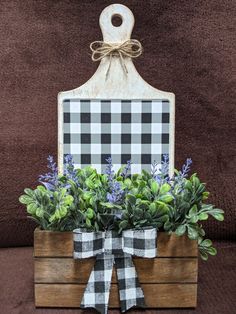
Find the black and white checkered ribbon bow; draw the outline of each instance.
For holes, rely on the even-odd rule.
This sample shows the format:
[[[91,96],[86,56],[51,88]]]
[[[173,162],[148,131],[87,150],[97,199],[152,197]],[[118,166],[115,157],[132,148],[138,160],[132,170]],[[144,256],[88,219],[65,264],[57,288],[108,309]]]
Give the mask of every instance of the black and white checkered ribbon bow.
[[[144,296],[142,289],[139,283],[135,267],[132,260],[132,255],[147,258],[154,258],[156,255],[156,240],[157,234],[156,229],[132,230],[125,230],[120,236],[116,231],[96,232],[87,232],[81,229],[74,229],[74,259],[81,259],[96,256],[96,261],[88,281],[81,303],[81,308],[94,308],[102,314],[107,314],[113,265],[115,265],[118,280],[120,303],[121,311],[124,312],[133,307],[145,307]]]

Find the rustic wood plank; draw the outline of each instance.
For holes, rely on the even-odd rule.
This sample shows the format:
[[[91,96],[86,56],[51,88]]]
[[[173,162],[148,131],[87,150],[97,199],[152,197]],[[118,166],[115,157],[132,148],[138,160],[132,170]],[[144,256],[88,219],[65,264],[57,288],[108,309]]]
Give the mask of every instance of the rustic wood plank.
[[[180,237],[174,234],[169,235],[165,232],[160,232],[158,233],[157,242],[157,251],[158,257],[197,257],[198,255],[198,246],[197,241],[193,240],[191,240],[186,236],[188,235],[180,236]]]
[[[142,284],[145,296],[146,304],[148,308],[166,308],[164,307],[172,308],[196,307],[197,284]],[[84,291],[85,285],[73,284],[35,284],[35,297],[36,307],[79,307]],[[109,303],[109,308],[119,308],[118,288],[117,284],[112,284]]]
[[[35,257],[73,257],[73,232],[54,232],[36,229],[34,235],[34,253]],[[198,257],[197,241],[191,240],[186,236],[179,237],[174,234],[170,235],[164,232],[159,232],[157,242],[157,253],[158,257]]]
[[[34,254],[35,256],[39,256],[60,257],[60,256],[65,257],[72,257],[73,253],[73,233],[71,232],[55,232],[44,230],[40,230],[38,227],[34,232]]]
[[[135,258],[133,259],[138,275],[139,281],[142,283],[189,283],[197,282],[197,274],[198,262],[197,258],[165,258],[145,259]],[[35,258],[35,283],[87,283],[87,282],[95,261],[94,259],[76,260],[69,258]],[[112,283],[117,283],[116,273],[113,269]]]

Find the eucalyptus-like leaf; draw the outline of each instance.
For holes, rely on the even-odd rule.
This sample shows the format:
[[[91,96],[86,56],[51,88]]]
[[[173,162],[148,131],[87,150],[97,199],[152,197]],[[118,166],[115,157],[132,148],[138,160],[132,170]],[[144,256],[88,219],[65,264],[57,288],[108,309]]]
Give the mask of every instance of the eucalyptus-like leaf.
[[[88,219],[92,219],[94,216],[94,212],[92,208],[88,208],[86,212],[86,216]]]
[[[190,217],[190,218],[197,215],[198,211],[196,204],[190,209],[188,216]]]
[[[91,192],[84,191],[82,195],[83,199],[85,200],[89,200],[93,195],[93,193]]]
[[[197,223],[198,221],[199,219],[200,221],[199,216],[195,215],[194,217],[193,215],[190,219],[190,222],[193,223]]]
[[[154,195],[156,195],[159,189],[159,186],[157,182],[153,180],[152,179],[151,186],[151,190]]]
[[[200,182],[199,178],[195,175],[194,174],[191,178],[194,186],[196,187],[194,188],[198,188],[200,184]]]
[[[126,187],[129,189],[131,189],[132,185],[132,182],[130,178],[126,178],[124,181],[125,188]]]
[[[32,201],[32,197],[27,195],[22,195],[21,197],[20,195],[19,201],[23,204],[27,205],[31,203]]]
[[[209,196],[210,193],[206,191],[202,193],[202,197],[203,201],[207,200]]]
[[[37,206],[35,203],[31,203],[27,205],[27,212],[32,215],[36,215],[36,211],[38,207]]]
[[[207,220],[209,216],[207,215],[209,214],[202,212],[204,213],[201,213],[198,217],[199,220]]]
[[[137,206],[134,210],[134,214],[137,219],[138,219],[143,216],[144,211],[140,208],[138,207]]]
[[[86,221],[86,227],[89,228],[93,225],[91,225],[91,221],[87,216]]]
[[[140,226],[144,226],[147,222],[147,219],[144,219],[139,221],[140,225]]]
[[[46,190],[44,186],[40,185],[38,187],[37,185],[37,190],[42,191],[40,192],[45,192]]]
[[[165,183],[160,187],[160,193],[159,191],[160,195],[161,195],[165,194],[170,191],[171,187],[169,184]]]
[[[214,256],[218,253],[217,252],[216,248],[212,247],[209,247],[207,251],[208,253],[209,254],[213,256]]]
[[[167,220],[164,225],[164,230],[168,231],[171,230],[172,225],[170,221],[168,220]]]
[[[186,225],[180,225],[180,227],[179,225],[175,231],[176,235],[181,236],[184,234],[185,234],[186,230]]]
[[[42,208],[39,207],[37,208],[35,213],[38,218],[39,216],[39,218],[44,216],[44,212]]]
[[[201,225],[198,225],[198,234],[202,237],[206,236],[205,235],[205,232]]]
[[[123,230],[127,228],[129,224],[127,220],[124,220],[119,223],[119,227],[122,231]]]
[[[206,252],[202,251],[200,251],[200,255],[203,260],[206,261],[208,260],[208,254]]]
[[[163,222],[164,224],[168,219],[169,218],[168,215],[163,215],[158,217],[154,220],[159,221],[163,226]]]
[[[219,221],[223,221],[224,219],[224,218],[223,214],[213,213],[210,214],[215,218],[215,219]]]
[[[25,188],[24,190],[25,194],[26,194],[31,197],[35,196],[34,195],[34,191],[33,190],[29,188]]]
[[[196,240],[198,237],[198,233],[195,226],[193,225],[187,225],[188,233],[188,237],[191,239]]]
[[[89,178],[85,180],[85,183],[88,188],[93,189],[95,188],[95,185],[93,181]]]
[[[149,205],[149,209],[152,215],[153,214],[154,215],[157,211],[157,207],[156,203],[152,203]]]
[[[136,197],[134,195],[128,194],[126,198],[129,204],[131,205],[135,205],[136,203]]]
[[[211,247],[212,245],[212,241],[208,239],[203,240],[200,244],[202,245],[200,246]]]
[[[189,189],[187,190],[192,191],[192,183],[188,180],[186,180],[185,183],[185,189]]]
[[[165,194],[167,195],[163,195],[159,197],[159,200],[165,203],[169,203],[173,200],[173,196],[169,194]]]
[[[60,215],[60,219],[66,216],[67,212],[67,207],[65,206],[61,206],[59,211]]]

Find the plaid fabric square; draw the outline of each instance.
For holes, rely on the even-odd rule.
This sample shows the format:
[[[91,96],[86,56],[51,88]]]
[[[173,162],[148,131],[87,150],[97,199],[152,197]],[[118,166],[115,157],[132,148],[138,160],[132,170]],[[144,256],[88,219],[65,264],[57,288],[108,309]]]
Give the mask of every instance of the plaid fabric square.
[[[76,259],[87,258],[95,256],[104,252],[104,242],[105,232],[87,232],[84,230],[80,229],[76,229],[73,231],[74,245],[74,258]]]
[[[106,231],[105,236],[104,250],[106,254],[123,254],[123,248],[122,250],[123,244],[123,240],[121,236],[121,235],[117,234],[119,233],[115,231],[110,230],[112,231]]]
[[[100,172],[105,171],[106,159],[111,155],[114,166],[114,170],[118,170],[122,164],[125,164],[130,158],[132,162],[131,169],[131,174],[140,173],[142,169],[150,170],[150,164],[154,161],[160,164],[164,153],[169,155],[169,133],[170,105],[168,100],[91,100],[69,99],[63,101],[63,154],[73,154],[76,168],[82,168],[90,164]]]
[[[146,258],[152,258],[156,257],[157,252],[156,251],[156,245],[157,233],[156,229],[152,228],[153,229],[135,230],[127,230],[123,231],[123,252],[127,253],[128,254]]]

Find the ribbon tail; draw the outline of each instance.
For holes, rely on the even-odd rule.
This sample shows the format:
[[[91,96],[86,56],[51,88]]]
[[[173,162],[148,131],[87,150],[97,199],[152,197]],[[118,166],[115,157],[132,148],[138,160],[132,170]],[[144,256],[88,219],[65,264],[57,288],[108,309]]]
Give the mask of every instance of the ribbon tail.
[[[133,307],[146,307],[144,297],[143,291],[140,285],[135,267],[132,260],[132,256],[128,254],[123,254],[119,256],[115,256],[115,265],[116,269],[119,288],[120,302],[121,311],[124,312]]]
[[[93,308],[102,314],[107,314],[110,290],[112,272],[114,261],[114,255],[109,255],[101,254],[97,256],[96,261],[92,271],[89,278],[81,303],[81,308]]]

